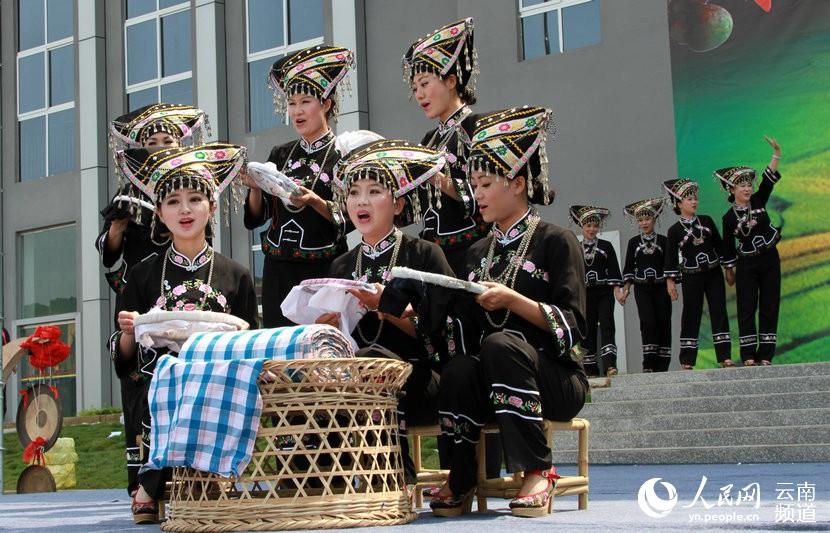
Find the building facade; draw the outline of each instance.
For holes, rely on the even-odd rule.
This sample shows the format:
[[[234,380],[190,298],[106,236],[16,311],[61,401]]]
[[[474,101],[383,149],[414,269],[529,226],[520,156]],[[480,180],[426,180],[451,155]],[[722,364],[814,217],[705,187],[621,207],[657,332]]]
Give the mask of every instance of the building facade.
[[[387,137],[418,140],[432,125],[413,101],[401,76],[400,57],[411,42],[428,31],[463,17],[474,17],[480,65],[475,109],[482,112],[525,104],[545,105],[554,109],[557,132],[549,147],[551,181],[558,194],[556,203],[542,212],[546,219],[567,226],[567,205],[594,201],[614,211],[606,236],[622,244],[636,231],[624,223],[621,209],[627,202],[660,192],[654,185],[677,172],[666,0],[42,0],[0,0],[0,102],[2,199],[0,203],[2,291],[0,318],[13,337],[29,335],[39,324],[60,324],[73,349],[71,358],[54,372],[65,414],[118,403],[118,385],[103,343],[113,327],[111,299],[93,243],[101,227],[100,212],[117,185],[106,135],[108,120],[156,100],[194,104],[208,112],[214,139],[247,145],[250,160],[264,160],[273,145],[295,138],[294,130],[275,114],[266,76],[270,65],[281,55],[315,44],[330,43],[355,49],[358,64],[343,95],[337,130],[372,129]],[[262,266],[258,234],[244,229],[240,212],[223,218],[217,244],[221,251],[252,268],[258,284]],[[640,349],[635,308],[618,309],[621,368],[639,369]],[[8,417],[12,419],[18,393],[35,374],[25,364],[9,382]]]

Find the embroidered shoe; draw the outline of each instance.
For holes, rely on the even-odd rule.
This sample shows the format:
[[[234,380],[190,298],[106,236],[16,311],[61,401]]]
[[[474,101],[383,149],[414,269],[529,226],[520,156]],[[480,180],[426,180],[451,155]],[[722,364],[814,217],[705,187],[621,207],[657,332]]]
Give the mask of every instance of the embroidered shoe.
[[[447,517],[453,517],[462,515],[471,511],[473,497],[476,491],[475,486],[467,492],[457,496],[452,494],[447,496],[441,496],[437,494],[433,496],[430,502],[430,507],[434,516]]]
[[[533,518],[548,515],[552,510],[552,505],[556,484],[556,480],[562,477],[555,473],[555,467],[552,466],[550,470],[539,470],[526,472],[526,475],[539,475],[547,479],[547,487],[541,491],[521,497],[517,497],[510,501],[509,506],[513,516]]]
[[[431,499],[437,497],[441,489],[441,487],[427,487],[422,490],[422,496],[426,498],[430,498]]]
[[[135,524],[154,524],[159,522],[159,509],[157,501],[141,502],[136,500],[136,491],[134,491],[132,495],[132,500],[131,509]]]

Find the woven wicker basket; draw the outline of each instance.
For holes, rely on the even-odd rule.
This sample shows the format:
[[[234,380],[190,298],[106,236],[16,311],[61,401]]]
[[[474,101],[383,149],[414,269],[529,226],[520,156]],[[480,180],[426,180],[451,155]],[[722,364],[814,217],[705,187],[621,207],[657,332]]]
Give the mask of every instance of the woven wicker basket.
[[[405,485],[397,429],[396,398],[412,368],[407,363],[384,359],[357,358],[265,362],[259,384],[264,406],[251,462],[240,479],[230,479],[186,468],[175,468],[168,507],[169,520],[161,525],[164,531],[292,530],[405,524],[415,518]]]

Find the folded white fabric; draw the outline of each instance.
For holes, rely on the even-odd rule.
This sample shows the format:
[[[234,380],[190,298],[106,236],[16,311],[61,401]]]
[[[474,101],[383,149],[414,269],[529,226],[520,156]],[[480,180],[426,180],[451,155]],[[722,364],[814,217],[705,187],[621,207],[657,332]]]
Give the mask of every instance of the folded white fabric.
[[[286,205],[291,205],[290,198],[302,194],[299,186],[290,178],[285,174],[277,169],[276,165],[272,162],[261,163],[255,162],[248,162],[247,167],[248,173],[261,189],[267,193],[277,197]]]
[[[374,141],[383,139],[384,137],[377,133],[369,130],[354,130],[343,132],[336,136],[335,141],[335,149],[344,157],[354,150]]]
[[[182,345],[192,334],[202,332],[229,332],[248,328],[248,324],[243,320],[229,314],[206,311],[165,311],[158,308],[154,308],[135,319],[135,332],[137,342],[146,348],[167,348],[174,352],[180,352]]]
[[[289,319],[299,324],[313,324],[323,313],[340,312],[340,331],[346,335],[356,350],[357,344],[350,334],[366,312],[366,309],[360,305],[360,301],[346,290],[351,289],[358,289],[376,293],[376,288],[371,284],[352,280],[331,278],[317,278],[303,281],[292,289],[281,305],[282,313]]]

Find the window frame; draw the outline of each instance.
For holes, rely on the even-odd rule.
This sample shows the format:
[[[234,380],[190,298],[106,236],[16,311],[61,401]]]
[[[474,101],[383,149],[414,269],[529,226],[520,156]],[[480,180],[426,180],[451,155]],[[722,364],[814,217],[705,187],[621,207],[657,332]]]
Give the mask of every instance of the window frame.
[[[163,76],[162,63],[163,56],[161,22],[163,17],[187,11],[191,15],[191,41],[193,37],[193,31],[191,2],[186,0],[169,7],[159,9],[159,1],[155,0],[156,4],[156,9],[147,13],[130,18],[126,18],[126,9],[122,29],[124,69],[124,94],[129,108],[129,95],[149,89],[156,89],[156,101],[161,103],[161,88],[166,85],[184,80],[193,79],[194,52],[191,46],[191,68],[187,71],[168,76]],[[157,73],[156,78],[129,85],[129,68],[127,32],[128,28],[149,21],[155,21],[156,45],[156,65]],[[195,102],[195,88],[191,83],[194,104]]]
[[[17,181],[21,182],[44,178],[53,175],[49,173],[49,116],[64,111],[75,109],[77,97],[77,53],[78,49],[75,42],[76,35],[74,29],[72,35],[50,42],[48,40],[48,0],[42,0],[43,8],[44,44],[19,51],[19,34],[21,30],[19,16],[19,1],[37,1],[35,0],[18,0],[15,24],[18,34],[18,38],[15,44],[17,49],[15,59],[15,91],[17,126],[16,136],[19,160],[21,144],[20,126],[22,122],[44,116],[44,175],[34,178],[22,179],[19,165],[17,171]],[[73,71],[73,97],[71,101],[62,103],[54,106],[50,105],[51,80],[50,63],[50,52],[72,45],[73,58],[75,67]],[[44,102],[42,107],[24,112],[20,111],[20,63],[22,59],[38,55],[43,55]],[[77,168],[78,162],[76,155],[73,167]],[[77,129],[78,122],[76,113],[75,124]],[[77,142],[75,148],[77,150]]]
[[[283,12],[283,27],[284,45],[250,53],[249,1],[249,0],[245,0],[244,18],[245,30],[245,78],[250,86],[250,63],[271,58],[275,61],[279,57],[313,46],[324,44],[325,36],[321,35],[320,37],[291,44],[289,43],[290,21],[289,0],[281,0]],[[249,85],[246,96],[246,132],[250,134],[268,130],[288,124],[288,117],[286,112],[281,124],[273,127],[259,130],[251,130],[251,89]],[[262,81],[267,82],[267,78]]]
[[[558,35],[558,54],[565,53],[564,43],[563,18],[563,10],[569,7],[588,3],[594,0],[546,0],[536,5],[524,7],[523,0],[517,0],[519,15],[519,29],[520,61],[525,61],[524,52],[523,19],[529,17],[548,13],[552,11],[557,11]],[[546,53],[545,56],[553,55],[553,53]],[[539,59],[536,57],[529,60]]]

